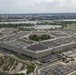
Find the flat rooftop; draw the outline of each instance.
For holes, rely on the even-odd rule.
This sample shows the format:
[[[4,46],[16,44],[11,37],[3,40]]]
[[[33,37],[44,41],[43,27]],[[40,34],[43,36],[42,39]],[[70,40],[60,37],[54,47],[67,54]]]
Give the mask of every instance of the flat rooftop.
[[[26,48],[30,50],[36,51],[39,50],[37,51],[48,49],[48,47],[44,45],[39,43],[40,44],[35,44],[28,47]]]
[[[0,38],[6,36],[10,35],[11,34],[18,29],[14,28],[0,28]]]
[[[33,44],[35,42],[31,40],[21,39],[16,40],[18,41],[29,44]]]
[[[68,44],[74,42],[76,42],[76,38],[74,37],[68,37],[64,38],[59,38],[51,40],[44,41],[42,42],[38,42],[30,40],[24,39],[20,39],[13,41],[8,42],[8,41],[4,43],[8,45],[9,45],[20,48],[25,48],[29,50],[35,51],[39,50],[37,51],[46,50],[47,49],[56,47],[61,45]]]
[[[64,38],[58,38],[54,40],[49,41],[51,40],[44,41],[41,43],[49,47],[54,47],[59,46],[63,44],[67,44],[72,42],[76,42],[76,38],[74,37],[68,37]]]
[[[23,37],[29,34],[31,32],[22,31],[18,31],[20,32],[15,33],[4,39],[6,41],[15,40],[19,38]]]
[[[49,33],[56,37],[65,37],[70,35],[59,31],[52,31]]]
[[[14,40],[16,41],[5,42],[6,45],[7,43],[7,45],[19,48],[26,48],[30,45],[34,43],[34,42],[29,41],[31,40],[25,40],[23,43],[20,39],[20,41]]]

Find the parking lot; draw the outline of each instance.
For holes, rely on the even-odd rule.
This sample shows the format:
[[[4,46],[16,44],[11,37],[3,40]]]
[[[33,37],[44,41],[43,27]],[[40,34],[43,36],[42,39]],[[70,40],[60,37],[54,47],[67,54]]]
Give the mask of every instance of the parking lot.
[[[75,68],[76,64],[76,61],[72,61],[74,62],[66,63],[62,63],[62,62],[54,64],[54,65],[47,67],[42,70],[42,75],[66,75],[70,73],[71,73],[71,72],[76,70],[76,66]]]

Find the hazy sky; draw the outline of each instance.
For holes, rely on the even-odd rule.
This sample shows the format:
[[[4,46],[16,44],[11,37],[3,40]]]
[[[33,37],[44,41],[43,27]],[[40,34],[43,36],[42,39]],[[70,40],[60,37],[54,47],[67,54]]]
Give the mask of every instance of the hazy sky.
[[[0,13],[52,13],[55,12],[53,13],[62,12],[76,12],[76,0],[0,0]]]

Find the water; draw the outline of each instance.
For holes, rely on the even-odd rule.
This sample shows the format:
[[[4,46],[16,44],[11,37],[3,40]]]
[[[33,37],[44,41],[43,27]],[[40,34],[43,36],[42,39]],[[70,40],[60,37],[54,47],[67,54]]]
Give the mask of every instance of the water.
[[[63,26],[57,25],[37,25],[36,24],[35,29],[46,29],[55,28],[59,28]]]
[[[12,22],[0,22],[0,24],[25,24],[25,23],[27,24],[32,23],[30,24],[35,24],[39,22],[37,21],[22,21],[14,22],[16,21]]]
[[[51,23],[55,21],[57,22],[58,20],[58,22],[61,21],[59,22],[64,21],[76,21],[76,19],[61,19],[57,20],[42,20],[42,22],[50,22]]]
[[[25,23],[27,24],[32,23],[30,24],[35,24],[34,26],[30,26],[26,27],[28,26],[22,26],[26,28],[30,28],[41,29],[46,29],[55,28],[59,28],[63,26],[59,25],[36,25],[38,22],[41,22],[39,21],[16,21],[14,22],[0,22],[0,24],[25,24]]]
[[[0,24],[25,24],[23,23],[30,24],[28,23],[34,24],[44,22],[48,22],[52,23],[54,21],[76,21],[76,19],[67,19],[55,20],[47,20],[35,21],[24,21],[26,19],[19,19],[23,21],[14,21],[12,22],[13,21],[9,22],[0,22]],[[16,20],[17,20],[17,19],[16,18]]]
[[[76,19],[64,19],[61,21],[76,21]]]
[[[56,21],[61,21],[59,22],[64,21],[68,21],[66,22],[71,21],[76,21],[76,19],[62,19],[60,20],[53,20]]]
[[[52,29],[63,27],[59,25],[36,25],[34,26],[28,26],[30,27],[23,26],[26,28],[30,28],[41,29],[49,29],[54,28]]]

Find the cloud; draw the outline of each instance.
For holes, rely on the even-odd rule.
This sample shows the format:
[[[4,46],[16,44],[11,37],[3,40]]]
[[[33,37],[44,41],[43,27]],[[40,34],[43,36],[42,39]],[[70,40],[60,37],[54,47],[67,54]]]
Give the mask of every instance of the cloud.
[[[50,13],[55,12],[53,13],[58,12],[76,12],[76,0],[0,0],[0,13]]]

